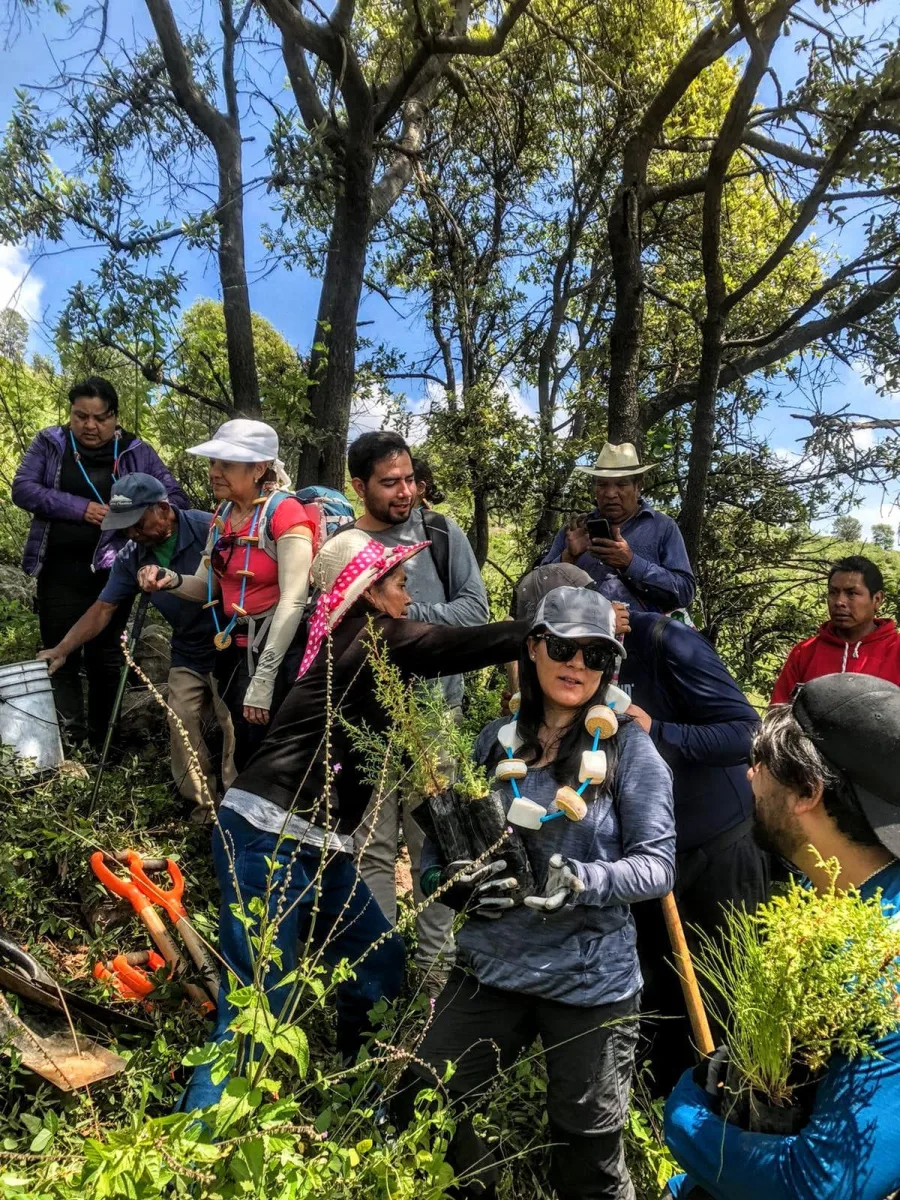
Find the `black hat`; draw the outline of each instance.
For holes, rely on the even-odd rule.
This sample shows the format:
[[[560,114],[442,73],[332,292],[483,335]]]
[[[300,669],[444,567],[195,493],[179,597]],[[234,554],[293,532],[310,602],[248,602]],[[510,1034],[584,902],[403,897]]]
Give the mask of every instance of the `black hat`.
[[[822,676],[803,685],[792,704],[793,715],[824,759],[841,772],[851,785],[861,808],[879,841],[893,854],[900,857],[900,688],[888,681],[863,674],[851,673]]]
[[[587,572],[573,564],[558,563],[540,565],[522,578],[516,586],[514,594],[514,612],[517,619],[533,621],[541,600],[551,591],[563,586],[578,587],[594,587],[594,580]]]

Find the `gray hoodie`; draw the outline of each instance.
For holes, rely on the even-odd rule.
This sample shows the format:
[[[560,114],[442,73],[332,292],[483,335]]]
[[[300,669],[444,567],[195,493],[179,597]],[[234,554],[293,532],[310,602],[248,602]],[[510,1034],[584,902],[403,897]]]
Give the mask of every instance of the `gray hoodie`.
[[[449,596],[445,592],[430,552],[425,550],[405,563],[409,592],[413,603],[408,613],[409,619],[428,623],[465,626],[482,625],[490,620],[486,590],[471,546],[463,531],[450,518],[446,518],[448,527],[448,560]],[[424,526],[421,508],[416,508],[405,522],[382,531],[368,533],[372,538],[387,546],[410,545],[431,539]],[[447,676],[442,681],[446,703],[452,707],[461,705],[463,696],[463,676]]]
[[[572,862],[586,888],[561,910],[548,914],[524,906],[508,911],[498,921],[470,917],[458,936],[458,961],[471,969],[480,982],[500,989],[531,994],[583,1008],[614,1003],[634,995],[642,986],[630,903],[658,898],[672,889],[675,872],[675,836],[671,773],[647,734],[631,720],[624,721],[617,736],[618,758],[612,787],[587,788],[588,814],[578,824],[562,818],[544,824],[540,831],[519,831],[526,845],[539,893],[544,889],[550,857],[557,852]],[[547,767],[530,770],[520,785],[521,794],[548,809],[559,786]],[[502,719],[488,724],[479,737],[474,755],[480,762],[490,757]],[[436,848],[428,842],[422,857],[422,871],[439,861]],[[508,806],[513,796],[509,783],[498,784]],[[592,741],[585,733],[584,748],[589,749]]]

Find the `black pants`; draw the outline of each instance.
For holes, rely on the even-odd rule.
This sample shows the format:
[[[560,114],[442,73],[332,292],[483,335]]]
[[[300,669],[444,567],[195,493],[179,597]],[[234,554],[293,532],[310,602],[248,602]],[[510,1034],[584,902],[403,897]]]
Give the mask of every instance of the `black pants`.
[[[678,976],[671,963],[672,952],[659,902],[644,902],[631,906],[638,932],[638,948],[644,982],[642,1009],[647,1016],[642,1023],[642,1034],[649,1042],[649,1053],[639,1052],[642,1059],[649,1058],[655,1094],[668,1095],[684,1070],[698,1061]],[[749,831],[720,850],[712,842],[710,851],[702,847],[677,856],[676,897],[690,950],[694,953],[699,947],[695,927],[712,936],[721,926],[729,905],[742,905],[750,912],[770,898],[770,872],[768,856],[759,849]],[[714,1037],[718,1040],[722,1033],[711,1020]]]
[[[548,1073],[547,1108],[551,1126],[546,1140],[555,1142],[550,1179],[560,1200],[634,1200],[635,1193],[623,1159],[622,1130],[627,1114],[637,1029],[638,995],[617,1004],[583,1008],[482,985],[459,966],[453,970],[437,1003],[434,1018],[417,1056],[435,1069],[433,1075],[416,1063],[407,1072],[396,1102],[396,1118],[404,1126],[411,1120],[416,1092],[442,1079],[447,1061],[457,1066],[446,1087],[450,1099],[458,1109],[456,1130],[447,1157],[463,1184],[462,1197],[493,1196],[497,1178],[496,1155],[477,1134],[469,1108],[540,1034]]]
[[[248,661],[247,646],[238,646],[234,640],[225,650],[217,652],[215,672],[220,694],[231,714],[235,737],[234,765],[237,772],[243,771],[252,756],[260,747],[288,690],[285,679],[286,669],[284,661],[276,678],[269,722],[263,725],[252,724],[243,719],[244,699],[252,677]],[[266,644],[264,638],[257,649],[256,658]]]
[[[51,680],[62,734],[69,744],[81,743],[86,736],[93,747],[99,750],[104,741],[120,676],[125,663],[121,649],[121,636],[126,627],[132,604],[125,602],[118,607],[106,629],[95,639],[71,654]],[[108,572],[92,572],[88,562],[55,563],[51,562],[44,565],[37,579],[37,607],[43,648],[54,648],[97,599],[108,578]],[[86,723],[81,673],[83,665],[88,686]]]

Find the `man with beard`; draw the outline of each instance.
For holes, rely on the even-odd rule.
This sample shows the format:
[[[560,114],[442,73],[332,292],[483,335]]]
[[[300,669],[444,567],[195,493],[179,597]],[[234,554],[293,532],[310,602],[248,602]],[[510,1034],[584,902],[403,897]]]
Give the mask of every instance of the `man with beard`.
[[[389,548],[431,541],[430,552],[418,554],[407,563],[407,587],[413,601],[408,613],[409,619],[434,624],[473,626],[489,621],[487,596],[475,556],[466,535],[450,518],[422,507],[414,507],[418,494],[410,449],[399,434],[381,430],[361,435],[349,448],[348,465],[353,487],[366,509],[355,525]],[[418,905],[425,899],[419,885],[419,865],[424,835],[413,814],[422,797],[401,798],[394,792],[374,800],[357,834],[361,874],[389,921],[394,925],[397,913],[395,865],[401,819],[411,859],[414,897]],[[452,910],[436,902],[426,907],[417,919],[418,965],[427,973],[429,990],[439,990],[442,977],[448,971],[453,959]],[[440,680],[445,702],[457,715],[461,713],[463,676],[447,676]],[[452,779],[453,762],[444,764]]]
[[[836,882],[839,890],[857,889],[864,900],[879,894],[883,911],[896,920],[900,901],[900,687],[862,674],[829,674],[804,685],[791,704],[771,708],[754,743],[754,763],[749,773],[755,804],[755,832],[761,846],[791,860],[817,890],[825,890],[831,882],[822,862],[835,857],[842,867]],[[835,1053],[817,1085],[809,1122],[791,1137],[747,1132],[725,1121],[714,1109],[714,1098],[686,1071],[666,1105],[665,1128],[667,1144],[688,1174],[670,1182],[668,1197],[721,1200],[791,1200],[813,1196],[820,1200],[882,1200],[900,1186],[900,1037],[900,1030],[877,1041],[874,1054],[851,1059]]]

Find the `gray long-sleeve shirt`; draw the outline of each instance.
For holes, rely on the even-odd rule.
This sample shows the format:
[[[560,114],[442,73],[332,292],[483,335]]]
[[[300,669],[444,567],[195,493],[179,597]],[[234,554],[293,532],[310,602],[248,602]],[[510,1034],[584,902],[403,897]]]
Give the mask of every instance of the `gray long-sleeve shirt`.
[[[468,627],[487,623],[490,618],[486,591],[471,545],[462,530],[448,517],[447,521],[449,586],[446,594],[430,551],[425,550],[406,562],[408,589],[413,602],[408,614],[410,619],[433,624],[443,624]],[[423,523],[422,508],[414,509],[405,523],[368,535],[387,546],[410,545],[431,539]],[[451,706],[460,706],[463,696],[463,676],[448,676],[441,680],[446,701]],[[435,531],[433,537],[443,536],[441,531]]]
[[[618,731],[618,757],[612,787],[591,787],[586,790],[587,816],[577,824],[563,817],[544,824],[539,831],[521,831],[539,892],[545,887],[550,857],[557,852],[572,862],[586,889],[561,910],[548,914],[522,906],[505,913],[499,921],[470,918],[458,936],[459,958],[482,983],[505,990],[529,993],[580,1007],[614,1003],[634,995],[642,985],[630,903],[661,897],[674,883],[675,837],[671,772],[644,731],[629,719]],[[559,787],[549,768],[529,769],[526,779],[519,781],[522,795],[549,809]],[[475,758],[489,759],[503,718],[485,727],[476,746]],[[427,841],[421,862],[422,872],[439,861],[436,847]],[[510,784],[498,784],[507,807],[513,798]],[[592,743],[585,733],[585,749]]]

